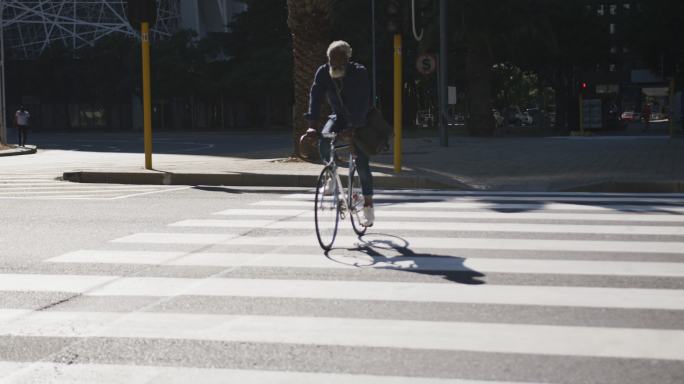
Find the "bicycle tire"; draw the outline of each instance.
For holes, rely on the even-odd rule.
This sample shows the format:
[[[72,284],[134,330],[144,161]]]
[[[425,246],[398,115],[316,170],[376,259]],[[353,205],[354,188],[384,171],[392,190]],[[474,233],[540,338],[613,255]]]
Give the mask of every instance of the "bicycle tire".
[[[360,224],[359,213],[363,208],[364,204],[364,199],[362,191],[360,179],[356,168],[354,165],[350,173],[350,179],[348,182],[348,190],[349,214],[354,231],[359,236],[364,235],[368,228]]]
[[[340,211],[338,188],[334,173],[331,167],[325,167],[318,178],[316,186],[314,213],[314,218],[317,238],[320,245],[325,251],[329,251],[334,243],[339,225]],[[332,182],[327,181],[332,179]]]

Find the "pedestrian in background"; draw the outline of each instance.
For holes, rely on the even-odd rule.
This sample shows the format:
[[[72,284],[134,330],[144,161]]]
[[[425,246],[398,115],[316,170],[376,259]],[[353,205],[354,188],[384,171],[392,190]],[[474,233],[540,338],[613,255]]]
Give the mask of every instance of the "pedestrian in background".
[[[652,112],[650,104],[646,103],[643,105],[642,112],[642,118],[644,122],[643,132],[644,131],[645,132],[649,129],[650,125],[651,112]]]
[[[14,125],[18,132],[18,142],[20,147],[25,147],[26,142],[29,128],[30,124],[30,114],[22,104],[15,113],[14,120]]]

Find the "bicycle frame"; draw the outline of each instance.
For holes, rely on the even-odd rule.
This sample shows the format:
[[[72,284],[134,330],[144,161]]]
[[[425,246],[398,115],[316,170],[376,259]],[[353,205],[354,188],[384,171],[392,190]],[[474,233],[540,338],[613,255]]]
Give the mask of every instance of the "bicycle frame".
[[[349,155],[348,178],[348,182],[351,186],[352,172],[356,167],[351,144],[335,145],[336,133],[328,133],[323,135],[324,138],[330,138],[330,157],[328,161],[325,165],[330,166],[335,176],[335,182],[337,186],[337,195],[335,198],[335,203],[339,205],[340,194],[343,204],[344,212],[351,212],[352,208],[352,202],[348,200],[346,191],[343,186],[338,171],[338,166],[335,160],[336,156],[336,150],[350,147]]]

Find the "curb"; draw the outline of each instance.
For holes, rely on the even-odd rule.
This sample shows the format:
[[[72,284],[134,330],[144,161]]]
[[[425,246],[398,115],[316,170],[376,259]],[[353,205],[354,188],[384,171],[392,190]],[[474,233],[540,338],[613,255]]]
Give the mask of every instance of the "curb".
[[[32,146],[34,147],[17,148],[6,150],[4,150],[0,151],[0,157],[15,156],[22,155],[35,154],[37,151],[37,146]]]
[[[318,176],[312,175],[271,174],[253,173],[221,173],[211,174],[159,172],[112,172],[76,171],[63,173],[62,179],[66,181],[82,183],[142,184],[153,185],[199,185],[222,186],[252,186],[275,187],[305,187],[310,188],[315,186]],[[464,189],[459,186],[421,176],[396,176],[374,175],[373,180],[376,187],[389,189],[408,188],[433,189]]]
[[[616,193],[679,193],[684,192],[684,181],[651,181],[617,182],[613,181],[586,185],[569,188],[561,190],[563,192],[593,192]]]

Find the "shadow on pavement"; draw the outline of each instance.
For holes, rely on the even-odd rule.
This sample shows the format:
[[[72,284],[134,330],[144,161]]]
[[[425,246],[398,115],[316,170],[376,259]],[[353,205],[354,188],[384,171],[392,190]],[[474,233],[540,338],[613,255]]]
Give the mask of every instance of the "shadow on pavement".
[[[250,193],[269,194],[282,194],[285,192],[292,192],[292,190],[284,189],[289,187],[271,187],[251,188],[247,187],[239,188],[233,188],[226,186],[220,186],[200,185],[198,186],[192,186],[191,189],[193,189],[210,192],[216,192],[230,194],[246,194]],[[313,197],[313,191],[312,194]],[[313,202],[312,205],[313,208]]]
[[[351,265],[362,268],[366,267],[371,268],[386,269],[437,276],[442,276],[447,280],[460,284],[477,285],[486,283],[478,278],[486,276],[482,273],[471,269],[464,265],[465,258],[427,253],[417,253],[410,248],[410,243],[402,237],[386,234],[374,233],[358,237],[361,242],[354,248],[345,249],[348,251],[360,252],[370,257],[367,263],[350,263],[334,256],[329,251],[325,253],[326,257],[332,261],[347,265]],[[395,253],[395,255],[387,256],[380,252]]]
[[[502,213],[512,213],[536,211],[543,210],[546,205],[555,203],[558,204],[575,205],[579,211],[586,207],[595,207],[609,209],[619,212],[630,213],[653,213],[677,215],[682,215],[684,212],[668,209],[668,207],[677,208],[684,207],[684,203],[670,202],[659,202],[655,203],[632,201],[608,203],[584,201],[575,201],[564,199],[561,197],[542,201],[525,201],[515,202],[505,201],[496,198],[478,199],[477,202],[491,204],[487,209]],[[581,195],[573,194],[572,197],[582,197]],[[605,197],[622,197],[618,195]],[[586,195],[587,198],[592,195]]]

